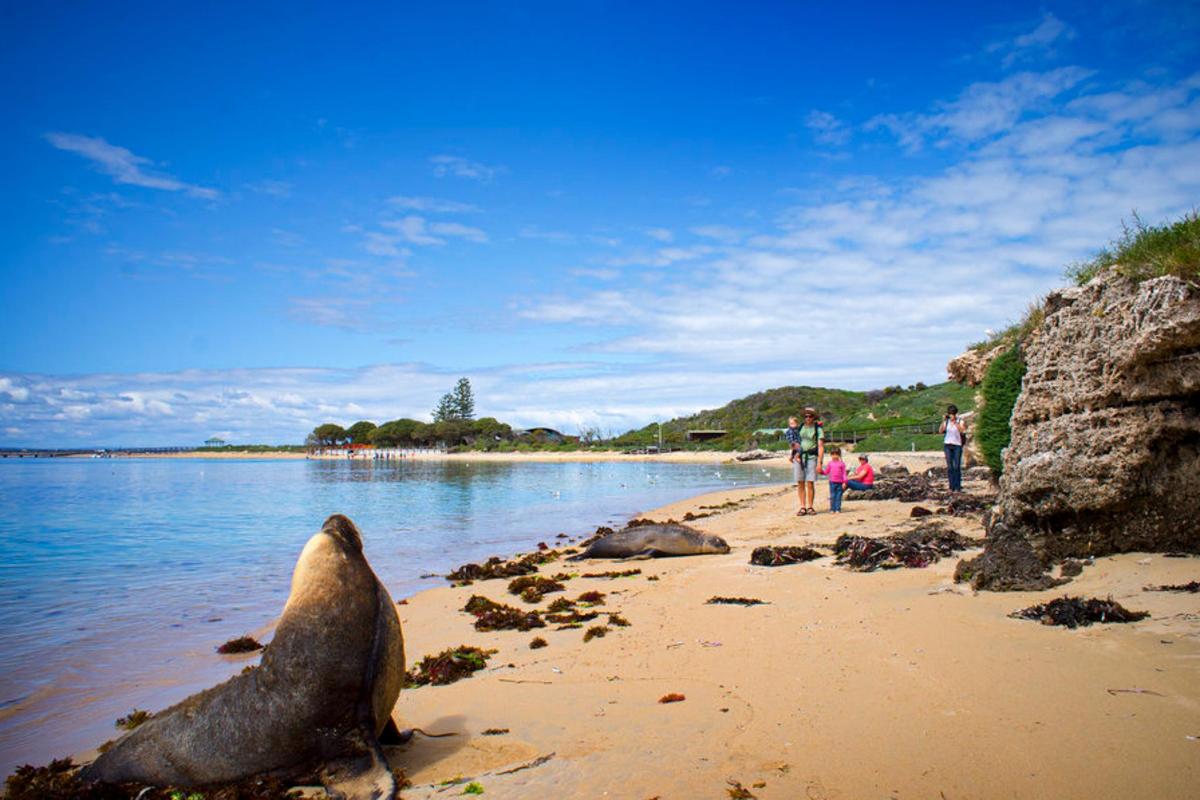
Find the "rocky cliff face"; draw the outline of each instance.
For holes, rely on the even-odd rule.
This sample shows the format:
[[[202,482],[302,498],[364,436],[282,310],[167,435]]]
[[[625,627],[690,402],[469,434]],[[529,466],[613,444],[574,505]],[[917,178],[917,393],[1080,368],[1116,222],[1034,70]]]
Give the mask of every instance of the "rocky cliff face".
[[[997,509],[989,526],[989,546],[980,558],[960,564],[960,575],[982,589],[1044,588],[1050,583],[1041,569],[1063,558],[1141,550],[1200,552],[1200,288],[1171,276],[1136,284],[1109,271],[1085,286],[1060,290],[1047,297],[1045,322],[1023,348],[1028,368],[1012,417],[1012,443],[1006,452]]]

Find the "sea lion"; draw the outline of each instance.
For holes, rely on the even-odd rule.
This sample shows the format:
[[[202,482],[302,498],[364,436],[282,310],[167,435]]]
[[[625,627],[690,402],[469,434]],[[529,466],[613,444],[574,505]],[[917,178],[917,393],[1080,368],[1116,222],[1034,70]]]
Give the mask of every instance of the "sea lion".
[[[573,556],[567,560],[577,560],[591,558],[642,558],[727,553],[731,550],[722,538],[679,524],[648,524],[627,528],[607,535],[595,541],[583,552]]]
[[[333,514],[306,544],[294,570],[290,594],[273,637],[258,667],[190,697],[156,715],[119,741],[82,772],[83,779],[191,787],[232,782],[268,772],[284,780],[319,779],[331,796],[348,800],[392,800],[396,783],[380,747],[380,735],[396,730],[390,716],[400,691],[405,668],[401,624],[393,600],[365,560],[360,532],[350,519]]]

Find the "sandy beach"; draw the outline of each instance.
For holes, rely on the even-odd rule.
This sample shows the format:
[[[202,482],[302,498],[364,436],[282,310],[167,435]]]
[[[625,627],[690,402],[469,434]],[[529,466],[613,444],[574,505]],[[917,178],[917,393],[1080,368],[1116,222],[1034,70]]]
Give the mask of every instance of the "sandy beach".
[[[911,504],[890,501],[848,502],[844,514],[796,518],[794,486],[730,490],[662,508],[648,515],[659,521],[731,502],[737,506],[694,524],[728,539],[730,554],[632,562],[643,575],[615,580],[575,578],[567,583],[568,598],[593,588],[607,593],[606,611],[618,612],[632,623],[584,644],[583,630],[477,633],[461,609],[472,593],[526,608],[499,580],[422,591],[400,607],[409,663],[460,643],[498,650],[487,669],[453,685],[404,690],[395,711],[402,724],[456,737],[416,740],[389,755],[413,782],[406,799],[460,795],[468,778],[495,798],[725,798],[733,780],[760,798],[1194,798],[1200,775],[1200,608],[1196,594],[1143,592],[1143,586],[1197,580],[1200,561],[1142,554],[1101,558],[1058,592],[976,594],[952,581],[956,557],[925,568],[859,574],[833,564],[833,558],[772,569],[748,564],[756,545],[830,544],[842,532],[878,536],[909,528]],[[1007,617],[1009,612],[1065,594],[1112,598],[1153,615],[1144,622],[1070,630]],[[706,605],[715,595],[759,598],[769,604],[750,607]],[[978,520],[940,518],[964,535],[983,536]],[[612,562],[590,561],[585,572],[613,569]],[[532,651],[528,643],[539,634],[550,646]],[[659,704],[667,693],[684,694],[683,702]],[[828,508],[826,487],[819,486],[820,508]],[[568,566],[552,562],[542,572],[557,573]],[[505,735],[482,736],[488,728],[507,728]]]

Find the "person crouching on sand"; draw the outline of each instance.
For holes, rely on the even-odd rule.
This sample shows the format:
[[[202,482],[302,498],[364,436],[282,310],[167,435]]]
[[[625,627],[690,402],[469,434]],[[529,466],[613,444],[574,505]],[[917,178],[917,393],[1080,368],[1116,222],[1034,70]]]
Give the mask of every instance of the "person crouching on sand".
[[[873,489],[874,477],[874,471],[872,466],[870,465],[868,456],[864,454],[858,456],[859,465],[856,471],[847,479],[847,487],[853,490],[863,492]]]
[[[835,446],[830,448],[830,463],[820,471],[828,476],[829,484],[831,513],[841,513],[842,498],[846,487],[846,464],[841,458],[841,452],[839,447]]]
[[[804,424],[798,429],[799,444],[797,461],[793,462],[793,474],[797,481],[801,507],[797,514],[799,516],[815,514],[813,506],[817,476],[824,462],[824,432],[817,416],[816,410],[810,407],[804,410]]]

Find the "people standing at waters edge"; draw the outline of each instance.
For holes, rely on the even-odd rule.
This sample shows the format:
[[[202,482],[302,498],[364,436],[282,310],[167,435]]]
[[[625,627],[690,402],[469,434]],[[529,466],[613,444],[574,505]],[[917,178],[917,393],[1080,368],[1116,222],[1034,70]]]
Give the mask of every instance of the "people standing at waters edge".
[[[821,470],[824,460],[824,432],[815,409],[810,407],[803,410],[804,423],[799,429],[799,456],[793,467],[794,475],[798,481],[801,498],[801,509],[797,512],[798,516],[817,514],[813,506],[817,474]]]
[[[947,407],[947,412],[938,432],[944,434],[944,449],[947,466],[947,475],[950,491],[962,491],[962,475],[961,468],[963,447],[965,442],[965,426],[958,417],[958,408],[952,404]]]
[[[841,451],[839,447],[835,446],[830,448],[830,463],[820,471],[827,475],[829,483],[831,513],[841,513],[842,498],[846,487],[846,464],[841,458]]]
[[[870,465],[868,456],[864,454],[858,456],[859,465],[856,471],[847,479],[847,488],[857,491],[867,491],[873,489],[874,475],[874,471],[872,466]]]

